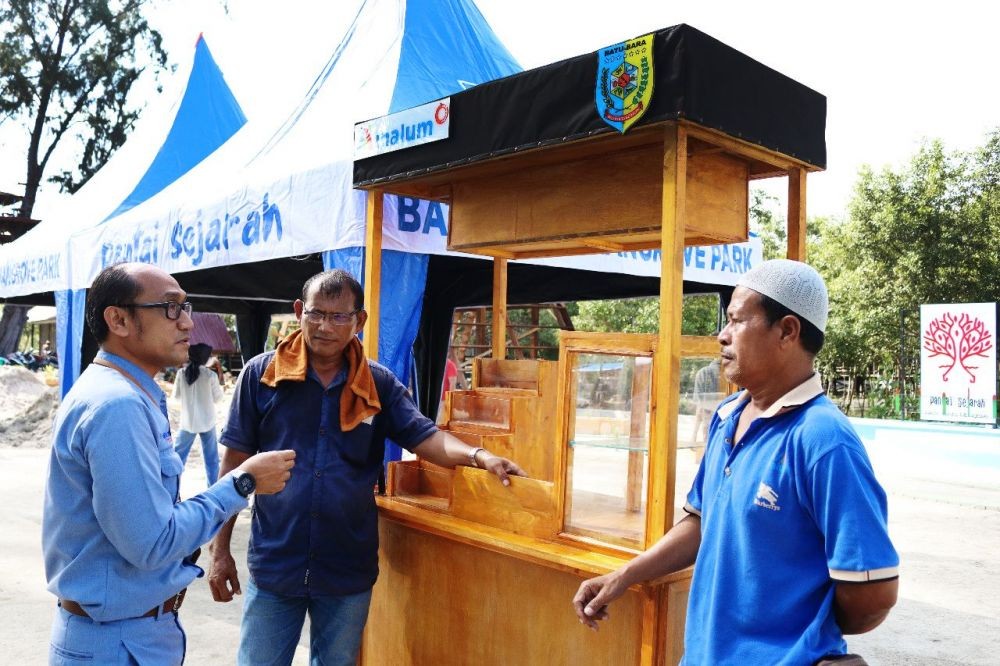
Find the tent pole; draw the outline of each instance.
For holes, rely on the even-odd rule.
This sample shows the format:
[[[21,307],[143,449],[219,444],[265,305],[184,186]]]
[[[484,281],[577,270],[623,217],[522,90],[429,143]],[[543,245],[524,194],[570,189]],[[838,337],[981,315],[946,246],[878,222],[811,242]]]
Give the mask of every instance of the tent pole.
[[[384,194],[382,190],[374,189],[367,193],[364,281],[364,308],[369,315],[363,341],[363,346],[367,359],[378,361],[381,271],[383,207]]]

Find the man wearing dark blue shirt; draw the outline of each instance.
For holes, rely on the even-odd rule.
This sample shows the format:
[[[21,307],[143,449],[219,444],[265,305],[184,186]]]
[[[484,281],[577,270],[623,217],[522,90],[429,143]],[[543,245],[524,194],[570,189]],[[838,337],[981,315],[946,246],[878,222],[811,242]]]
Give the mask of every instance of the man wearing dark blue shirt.
[[[719,334],[721,366],[729,381],[745,389],[724,402],[712,417],[706,451],[684,507],[688,514],[651,548],[617,571],[582,583],[573,601],[580,622],[594,629],[607,615],[606,606],[633,584],[650,580],[694,564],[686,622],[683,665],[736,664],[803,665],[833,663],[864,664],[860,657],[847,655],[843,635],[867,632],[882,623],[897,599],[899,558],[888,536],[886,495],[878,483],[864,448],[846,418],[825,395],[812,363],[822,345],[828,310],[827,290],[819,274],[804,263],[772,259],[742,276],[727,309],[727,325]]]
[[[191,307],[177,282],[163,270],[144,264],[117,264],[101,271],[87,294],[86,319],[102,350],[64,398],[56,417],[43,514],[42,539],[48,589],[59,599],[50,640],[50,663],[68,663],[177,665],[185,659],[185,637],[177,615],[187,586],[203,572],[189,556],[247,503],[249,493],[276,493],[284,487],[294,463],[294,452],[278,451],[248,458],[204,492],[183,502],[179,501],[179,475],[184,467],[173,448],[164,394],[152,377],[165,366],[179,366],[187,357],[192,320]]]
[[[481,448],[474,448],[439,430],[418,411],[405,388],[386,368],[365,358],[357,336],[367,319],[361,285],[345,271],[335,270],[318,274],[306,282],[294,308],[301,327],[270,352],[252,359],[241,373],[221,441],[227,448],[223,458],[223,474],[256,452],[287,448],[296,451],[296,473],[281,496],[256,499],[253,513],[248,561],[250,574],[244,606],[238,664],[290,664],[307,614],[311,617],[310,650],[314,664],[355,664],[378,567],[378,524],[373,490],[382,464],[385,437],[441,466],[472,465],[492,471],[506,486],[508,474],[524,475],[518,466]],[[216,601],[230,601],[241,589],[230,547],[232,521],[213,540],[210,584]]]

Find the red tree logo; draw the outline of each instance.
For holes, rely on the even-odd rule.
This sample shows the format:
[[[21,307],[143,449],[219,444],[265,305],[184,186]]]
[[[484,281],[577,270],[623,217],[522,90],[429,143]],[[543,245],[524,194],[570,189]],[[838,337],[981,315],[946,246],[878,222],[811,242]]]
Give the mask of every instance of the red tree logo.
[[[970,383],[975,383],[976,379],[974,372],[979,367],[970,365],[966,362],[975,357],[986,357],[986,352],[991,349],[993,343],[991,334],[980,319],[971,317],[966,313],[955,314],[946,313],[931,321],[924,335],[924,348],[932,353],[928,357],[945,356],[950,362],[938,366],[943,369],[942,380],[947,382],[949,373],[958,365],[969,375]]]

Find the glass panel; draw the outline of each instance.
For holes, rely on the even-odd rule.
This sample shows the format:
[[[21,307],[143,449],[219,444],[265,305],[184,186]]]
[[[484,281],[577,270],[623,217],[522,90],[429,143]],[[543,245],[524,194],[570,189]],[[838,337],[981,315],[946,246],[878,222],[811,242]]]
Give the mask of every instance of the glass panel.
[[[675,506],[675,522],[687,515],[682,509],[704,452],[709,424],[716,408],[726,396],[726,382],[720,371],[720,361],[718,355],[708,356],[690,356],[681,358],[681,380],[677,438],[678,450],[676,465]]]
[[[632,548],[644,546],[646,490],[648,481],[648,458],[650,425],[649,394],[652,365],[652,358],[604,353],[583,353],[571,352],[568,359],[571,371],[570,392],[574,402],[570,407],[565,532]]]
[[[508,430],[510,429],[510,401],[502,397],[493,397],[472,393],[454,393],[452,397],[451,421],[478,426]]]

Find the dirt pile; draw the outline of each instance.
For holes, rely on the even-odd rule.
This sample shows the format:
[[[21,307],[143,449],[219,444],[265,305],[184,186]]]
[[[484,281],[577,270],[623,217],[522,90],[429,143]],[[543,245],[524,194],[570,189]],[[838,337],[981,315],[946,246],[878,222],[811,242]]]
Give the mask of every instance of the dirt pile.
[[[0,447],[16,447],[43,448],[50,445],[52,422],[59,403],[58,388],[46,386],[43,375],[17,366],[0,366]]]

